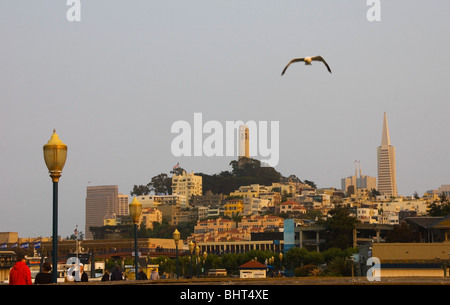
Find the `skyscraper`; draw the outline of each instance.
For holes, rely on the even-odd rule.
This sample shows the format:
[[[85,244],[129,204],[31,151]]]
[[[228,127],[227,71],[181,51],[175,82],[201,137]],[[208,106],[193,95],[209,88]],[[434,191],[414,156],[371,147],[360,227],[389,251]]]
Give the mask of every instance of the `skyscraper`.
[[[93,235],[89,228],[92,227],[99,227],[104,225],[104,218],[114,218],[114,214],[118,215],[119,209],[119,202],[118,185],[105,185],[103,186],[87,186],[87,193],[85,209],[85,223],[85,235],[86,239],[93,239]]]
[[[359,161],[355,160],[355,164],[359,165],[359,178],[358,175],[358,167],[355,168],[355,174],[356,175],[345,178],[341,178],[341,189],[347,192],[349,187],[349,186],[353,186],[354,188],[361,189],[366,189],[370,192],[373,189],[377,189],[377,187],[376,178],[374,177],[367,176],[362,174],[361,166]]]
[[[378,170],[378,191],[382,194],[397,197],[396,171],[395,168],[395,149],[390,143],[390,139],[388,126],[386,113],[384,113],[384,117],[382,131],[382,137],[381,146],[377,147]]]

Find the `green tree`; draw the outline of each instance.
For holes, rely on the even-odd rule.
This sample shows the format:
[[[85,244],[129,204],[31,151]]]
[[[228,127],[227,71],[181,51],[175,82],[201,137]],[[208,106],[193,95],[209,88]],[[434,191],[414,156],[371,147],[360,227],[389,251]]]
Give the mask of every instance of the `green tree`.
[[[179,167],[176,168],[170,171],[170,174],[175,175],[182,175],[185,170],[183,168]]]
[[[317,187],[317,186],[313,181],[305,180],[304,183],[309,185],[313,188],[316,189]]]
[[[155,194],[171,194],[172,192],[172,181],[171,177],[168,177],[168,175],[164,173],[159,174],[159,175],[152,177],[151,181],[146,185],[149,187],[150,191],[154,191]]]
[[[331,262],[334,258],[339,257],[347,257],[349,252],[340,248],[332,247],[333,248],[328,248],[328,249],[322,252],[324,259],[325,263],[327,263]]]
[[[378,197],[381,193],[377,190],[373,188],[372,188],[370,192],[369,193],[369,197],[372,198],[376,198],[377,195]]]
[[[133,189],[130,193],[131,196],[137,196],[148,195],[150,192],[150,187],[149,189],[148,185],[135,185],[134,184]]]
[[[332,276],[351,276],[352,274],[352,267],[353,261],[346,257],[345,257],[338,256],[334,258],[327,264],[326,273],[327,275]]]
[[[448,197],[445,193],[443,193],[438,197],[440,197],[440,201],[435,201],[429,204],[428,207],[428,214],[431,216],[445,216],[450,214],[450,203]]]
[[[386,242],[392,243],[397,242],[415,242],[419,241],[419,233],[404,221],[403,221],[398,225],[394,226],[392,231],[388,231],[386,235]]]
[[[285,255],[285,263],[287,268],[293,270],[298,267],[299,267],[303,266],[306,260],[307,254],[308,256],[308,252],[305,248],[301,248],[295,247],[290,249],[289,249]]]
[[[350,215],[350,212],[348,208],[343,206],[337,206],[328,213],[332,216],[324,221],[319,221],[319,223],[323,223],[326,227],[325,238],[327,242],[326,245],[327,248],[335,247],[345,249],[352,247],[353,243],[353,230],[359,221],[355,217]]]

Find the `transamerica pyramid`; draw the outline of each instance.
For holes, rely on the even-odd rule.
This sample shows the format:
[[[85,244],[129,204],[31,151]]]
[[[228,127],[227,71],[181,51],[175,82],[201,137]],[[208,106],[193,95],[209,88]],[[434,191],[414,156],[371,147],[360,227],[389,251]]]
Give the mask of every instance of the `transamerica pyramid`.
[[[396,171],[395,166],[395,149],[390,143],[390,139],[388,126],[387,117],[386,113],[384,113],[383,125],[382,130],[382,137],[381,146],[377,147],[378,169],[378,190],[381,194],[388,195],[392,197],[397,197]]]

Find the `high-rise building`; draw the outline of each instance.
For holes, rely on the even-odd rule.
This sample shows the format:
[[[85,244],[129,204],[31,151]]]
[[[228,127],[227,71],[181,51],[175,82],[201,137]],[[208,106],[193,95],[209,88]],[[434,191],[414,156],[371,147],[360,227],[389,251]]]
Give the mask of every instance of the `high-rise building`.
[[[113,218],[117,215],[119,215],[119,202],[118,185],[105,185],[103,186],[88,186],[85,207],[85,239],[93,239],[93,235],[89,228],[92,227],[99,227],[104,225],[104,218]]]
[[[378,191],[382,194],[397,197],[396,171],[395,166],[395,149],[390,143],[390,139],[387,118],[386,113],[384,113],[384,117],[382,131],[382,137],[381,146],[377,147],[378,170]]]
[[[118,196],[118,210],[117,214],[120,215],[129,215],[129,196],[124,194],[119,193]]]
[[[355,175],[346,178],[342,178],[341,181],[341,189],[347,192],[348,192],[348,187],[353,186],[352,190],[356,192],[356,189],[366,189],[370,192],[373,189],[377,189],[376,178],[377,177],[372,177],[364,175],[362,175],[362,173],[359,161],[355,161],[359,167],[359,178],[358,175],[358,169],[356,166],[355,171]]]

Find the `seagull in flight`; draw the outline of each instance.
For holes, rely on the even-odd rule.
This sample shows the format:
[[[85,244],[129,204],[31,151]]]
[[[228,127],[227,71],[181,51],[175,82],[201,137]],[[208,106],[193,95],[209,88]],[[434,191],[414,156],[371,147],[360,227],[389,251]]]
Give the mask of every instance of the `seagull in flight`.
[[[305,62],[305,65],[311,65],[311,62],[314,61],[320,61],[324,63],[330,73],[331,73],[331,70],[329,66],[326,62],[323,57],[319,56],[314,56],[314,57],[296,58],[292,59],[283,70],[281,75],[284,75],[285,71],[286,71],[290,64],[297,62]]]

